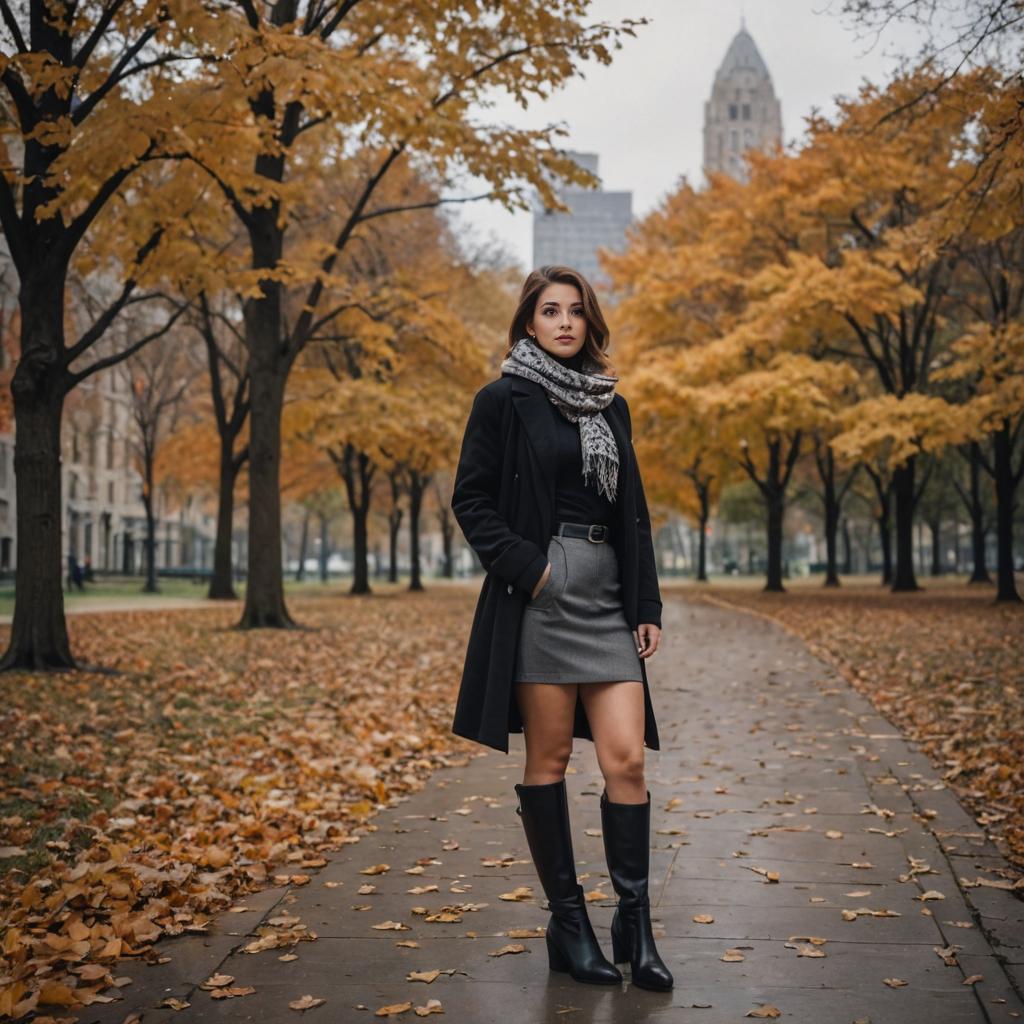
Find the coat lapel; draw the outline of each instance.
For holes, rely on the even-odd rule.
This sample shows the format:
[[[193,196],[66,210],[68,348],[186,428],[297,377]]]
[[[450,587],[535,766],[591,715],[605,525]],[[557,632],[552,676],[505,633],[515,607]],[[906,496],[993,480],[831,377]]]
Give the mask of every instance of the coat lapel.
[[[512,390],[513,405],[522,422],[536,457],[537,476],[534,481],[537,494],[546,494],[549,508],[554,509],[557,472],[557,445],[555,416],[559,414],[548,398],[544,386],[518,376]],[[620,511],[622,499],[628,494],[631,451],[625,425],[620,415],[617,403],[613,401],[603,411],[618,446],[620,454],[619,472],[620,476],[616,511]]]
[[[557,474],[556,425],[553,417],[557,412],[548,399],[543,386],[518,376],[512,390],[513,405],[524,426],[530,444],[536,456],[536,475],[533,483],[536,495],[546,495],[548,508],[554,509],[556,478]]]

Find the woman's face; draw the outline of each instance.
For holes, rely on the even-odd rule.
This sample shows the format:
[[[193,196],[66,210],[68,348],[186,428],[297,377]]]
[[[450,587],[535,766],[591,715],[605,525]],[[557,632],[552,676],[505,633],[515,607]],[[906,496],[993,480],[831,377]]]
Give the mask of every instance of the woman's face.
[[[579,288],[571,284],[556,282],[547,285],[539,294],[533,317],[527,324],[527,331],[545,351],[563,358],[574,356],[584,345],[587,333],[587,324]]]

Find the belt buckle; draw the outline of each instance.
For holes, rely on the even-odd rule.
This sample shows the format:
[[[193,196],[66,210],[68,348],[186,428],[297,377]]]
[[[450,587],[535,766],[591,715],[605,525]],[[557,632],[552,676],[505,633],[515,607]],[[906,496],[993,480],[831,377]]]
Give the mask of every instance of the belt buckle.
[[[596,543],[600,543],[604,541],[606,528],[603,524],[592,524],[588,526],[587,540],[591,542]],[[595,540],[592,532],[596,529],[602,530],[600,539]]]

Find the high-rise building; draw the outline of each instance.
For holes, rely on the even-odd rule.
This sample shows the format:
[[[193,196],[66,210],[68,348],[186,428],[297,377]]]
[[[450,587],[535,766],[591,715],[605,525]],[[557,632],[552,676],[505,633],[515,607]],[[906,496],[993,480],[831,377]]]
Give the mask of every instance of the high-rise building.
[[[632,193],[627,191],[611,192],[581,188],[577,186],[563,186],[558,191],[559,196],[570,208],[571,212],[564,213],[547,209],[535,193],[533,217],[533,264],[535,268],[550,264],[562,264],[577,270],[592,283],[604,283],[604,278],[598,262],[597,251],[600,246],[615,250],[624,246],[626,229],[632,220]],[[570,156],[585,169],[597,175],[598,153],[570,152]]]
[[[746,180],[747,169],[742,154],[751,149],[770,150],[782,143],[782,127],[781,104],[775,95],[770,73],[752,37],[743,25],[732,41],[716,74],[710,98],[705,104],[704,133],[704,173],[724,172],[741,181]]]

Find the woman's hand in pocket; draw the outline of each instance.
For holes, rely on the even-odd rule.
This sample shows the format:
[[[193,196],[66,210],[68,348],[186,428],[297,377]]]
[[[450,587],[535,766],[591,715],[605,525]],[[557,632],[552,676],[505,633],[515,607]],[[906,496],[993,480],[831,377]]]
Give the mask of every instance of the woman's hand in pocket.
[[[547,582],[550,576],[552,566],[549,561],[543,573],[533,591],[531,594],[531,599],[536,598]]]

